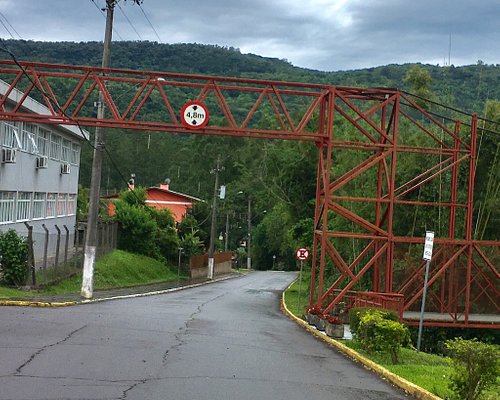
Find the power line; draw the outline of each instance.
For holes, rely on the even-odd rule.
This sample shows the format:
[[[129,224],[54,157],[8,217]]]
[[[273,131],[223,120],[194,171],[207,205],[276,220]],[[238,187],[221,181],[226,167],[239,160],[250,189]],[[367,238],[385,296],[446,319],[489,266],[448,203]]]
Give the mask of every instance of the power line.
[[[150,20],[144,10],[142,6],[139,3],[139,7],[143,14],[145,18],[154,32],[156,36],[158,39],[159,43],[162,43],[162,41],[158,33],[152,24]]]
[[[9,21],[6,17],[1,11],[0,14],[0,15],[6,22],[14,32],[21,40],[22,38]],[[0,22],[8,32],[12,39],[15,39],[11,32],[10,31],[4,23],[4,22],[0,20]]]
[[[12,39],[16,39],[14,37],[8,28],[2,20],[0,18],[0,22],[5,29],[9,34]]]
[[[431,104],[450,110],[466,116],[472,117],[473,115],[472,113],[456,108],[437,102],[409,92],[401,90],[401,92],[408,95],[419,99]],[[477,115],[478,120],[481,120],[492,124],[499,125],[500,125],[500,121],[495,121],[491,120],[478,116]],[[499,134],[500,134],[500,132],[493,132]]]
[[[412,93],[404,91],[401,92],[429,103],[458,113],[470,117],[474,114],[434,101]],[[444,116],[440,114],[427,110],[426,111],[427,113],[433,116],[440,118],[449,122],[455,122],[455,120],[449,117]],[[497,136],[500,136],[500,132],[478,127],[477,129],[482,131],[484,133]],[[483,117],[477,116],[477,119],[494,125],[500,125],[500,121],[489,120],[489,119]],[[402,103],[409,107],[414,108],[412,104]],[[469,127],[472,125],[465,123],[461,123],[465,126]]]
[[[100,7],[96,2],[95,0],[90,0],[95,6],[99,11],[104,18],[106,19],[106,15],[104,12],[105,8]],[[115,28],[113,28],[114,35],[115,33],[121,41],[123,39],[119,33],[117,32]]]
[[[142,39],[142,38],[138,31],[137,31],[135,27],[122,8],[118,3],[117,5],[118,7],[121,12],[128,22],[139,38],[141,41]]]

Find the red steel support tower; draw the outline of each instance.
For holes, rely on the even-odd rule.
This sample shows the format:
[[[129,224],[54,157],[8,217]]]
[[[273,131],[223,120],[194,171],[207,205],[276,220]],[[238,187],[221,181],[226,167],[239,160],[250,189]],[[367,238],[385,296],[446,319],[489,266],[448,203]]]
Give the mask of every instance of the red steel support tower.
[[[499,327],[499,288],[500,242],[474,240],[474,182],[477,159],[477,117],[438,116],[423,108],[413,100],[413,96],[394,89],[365,89],[337,86],[164,73],[153,71],[137,71],[23,62],[0,61],[0,76],[4,90],[0,98],[0,120],[20,121],[183,133],[218,135],[311,142],[318,147],[318,160],[310,303],[328,313],[341,303],[349,305],[372,305],[397,309],[409,323],[415,323],[411,315],[420,305],[425,264],[422,260],[425,229],[435,231],[435,246],[429,279],[426,324],[437,326]],[[211,121],[201,129],[191,130],[180,122],[179,113],[185,102],[202,101],[210,111]],[[47,113],[34,114],[24,111],[23,104],[29,95],[47,107]],[[108,112],[99,120],[92,114],[100,90]],[[258,123],[263,112],[274,121],[274,125],[263,130]],[[161,118],[147,114],[150,106],[164,110]],[[239,103],[239,94],[245,94],[244,104]]]

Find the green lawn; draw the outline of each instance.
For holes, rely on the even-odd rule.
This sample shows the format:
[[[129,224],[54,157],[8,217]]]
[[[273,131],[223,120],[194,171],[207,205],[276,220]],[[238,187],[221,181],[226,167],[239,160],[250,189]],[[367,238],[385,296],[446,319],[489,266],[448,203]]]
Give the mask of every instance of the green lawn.
[[[171,269],[163,263],[157,260],[144,256],[128,253],[120,250],[116,250],[97,260],[95,268],[94,279],[94,289],[101,289],[118,288],[149,284],[177,280],[177,267]],[[37,292],[52,294],[79,293],[81,288],[81,284],[82,280],[81,273],[78,274]],[[34,292],[0,287],[0,298],[14,298],[27,297],[31,296]],[[187,277],[181,275],[180,279],[186,279]]]
[[[449,358],[417,351],[410,349],[401,349],[400,363],[396,365],[391,364],[390,356],[385,356],[381,354],[369,354],[364,351],[355,340],[342,340],[341,342],[359,353],[397,375],[415,384],[444,399],[449,399],[452,393],[448,388],[449,378],[452,373],[451,361]],[[298,281],[294,282],[285,293],[285,302],[288,309],[297,317],[301,317],[304,313],[309,297],[309,276],[304,275],[301,287],[300,308],[298,302],[298,290],[299,286]],[[483,400],[500,400],[500,379],[497,379],[496,385],[485,393]]]

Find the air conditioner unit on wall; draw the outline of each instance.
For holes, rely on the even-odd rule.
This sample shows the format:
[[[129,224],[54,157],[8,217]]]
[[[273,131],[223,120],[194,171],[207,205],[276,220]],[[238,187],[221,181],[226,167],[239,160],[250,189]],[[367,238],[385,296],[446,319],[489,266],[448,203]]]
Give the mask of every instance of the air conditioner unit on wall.
[[[70,164],[68,163],[65,163],[61,164],[61,174],[70,174]]]
[[[9,148],[6,148],[2,149],[2,163],[15,163],[16,161],[17,152],[16,149]]]
[[[37,156],[36,161],[36,168],[39,169],[46,169],[48,166],[48,157],[46,156]]]

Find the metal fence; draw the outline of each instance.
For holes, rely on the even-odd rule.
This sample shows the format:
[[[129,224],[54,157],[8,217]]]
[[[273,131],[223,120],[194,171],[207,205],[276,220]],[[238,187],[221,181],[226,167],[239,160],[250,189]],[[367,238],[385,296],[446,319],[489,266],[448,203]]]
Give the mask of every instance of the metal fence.
[[[87,223],[79,223],[71,230],[65,225],[59,226],[55,224],[51,230],[46,225],[42,224],[43,232],[35,233],[32,226],[25,222],[27,230],[28,254],[30,270],[29,284],[36,286],[42,286],[59,281],[63,279],[76,274],[82,269],[86,235]],[[96,256],[100,257],[110,252],[117,247],[117,240],[118,226],[116,222],[100,222],[97,227],[97,243]]]

